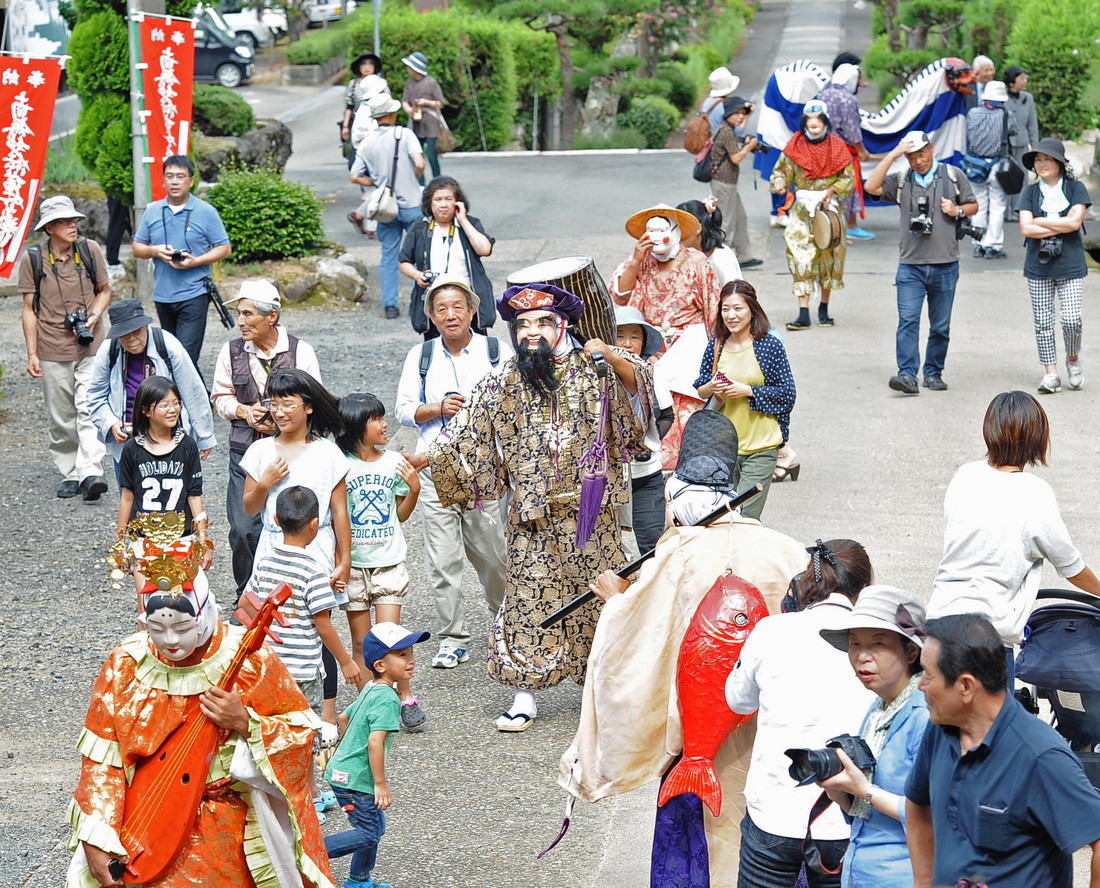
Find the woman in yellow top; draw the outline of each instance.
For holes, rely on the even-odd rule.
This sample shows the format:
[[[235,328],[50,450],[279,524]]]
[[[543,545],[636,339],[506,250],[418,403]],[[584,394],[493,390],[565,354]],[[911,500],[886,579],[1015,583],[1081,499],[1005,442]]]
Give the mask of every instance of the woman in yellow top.
[[[714,325],[713,336],[705,350],[695,385],[701,399],[715,399],[715,407],[732,421],[738,433],[739,490],[759,482],[764,485],[764,492],[744,506],[742,512],[746,517],[759,518],[767,498],[779,450],[788,439],[790,414],[796,399],[796,389],[783,342],[770,333],[770,323],[752,285],[742,279],[728,282],[722,289],[719,315]]]

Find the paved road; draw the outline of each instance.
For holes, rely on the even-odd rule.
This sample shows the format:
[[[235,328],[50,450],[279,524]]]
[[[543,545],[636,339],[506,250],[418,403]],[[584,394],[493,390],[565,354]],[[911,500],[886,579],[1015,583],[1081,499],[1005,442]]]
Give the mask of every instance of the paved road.
[[[952,390],[906,398],[889,391],[885,382],[892,373],[897,212],[889,208],[872,211],[865,226],[880,238],[850,248],[845,288],[834,295],[835,328],[788,335],[788,349],[799,388],[791,439],[804,464],[800,482],[774,487],[764,516],[769,524],[801,540],[846,536],[861,540],[871,553],[879,580],[926,593],[939,559],[943,492],[957,466],[982,454],[980,420],[991,395],[1011,387],[1032,390],[1039,378],[1018,240],[1009,229],[1008,260],[997,264],[964,257],[946,376]],[[553,784],[557,760],[574,726],[580,693],[570,685],[547,695],[540,721],[525,735],[499,736],[490,726],[504,696],[473,661],[453,673],[425,670],[422,687],[431,707],[428,733],[398,740],[397,783],[408,791],[383,850],[384,874],[400,886],[422,888],[439,883],[636,888],[646,884],[653,795],[643,791],[576,810],[571,833],[549,857],[537,863],[533,856],[558,831],[562,797]],[[630,213],[658,201],[673,203],[704,195],[684,154],[675,152],[575,157],[446,157],[443,169],[468,188],[474,212],[499,240],[487,268],[498,287],[514,268],[554,256],[589,253],[606,275],[631,249],[621,225]],[[62,811],[76,769],[72,743],[86,699],[95,650],[80,650],[74,662],[35,647],[42,664],[33,672],[37,695],[15,679],[22,665],[0,650],[0,698],[19,701],[0,717],[0,745],[19,752],[0,773],[0,795],[11,801],[0,812],[0,827],[15,840],[0,853],[0,886],[57,884],[64,865]],[[1037,471],[1054,486],[1076,542],[1088,560],[1100,553],[1100,482],[1097,478],[1100,362],[1090,371],[1088,324],[1098,323],[1095,277],[1086,283],[1086,388],[1043,399],[1054,429],[1051,466]],[[380,248],[356,235],[343,217],[357,202],[335,147],[340,90],[320,92],[250,88],[246,94],[260,113],[285,113],[296,135],[288,176],[314,185],[325,200],[328,234],[376,268]],[[395,357],[416,341],[405,320],[382,322],[374,280],[364,305],[331,313],[288,309],[288,323],[324,350],[334,389],[344,391],[360,376],[392,404]],[[827,65],[845,35],[866,35],[866,11],[840,2],[764,2],[738,70],[754,95],[771,65],[808,54]],[[754,224],[755,251],[766,263],[749,274],[777,327],[795,314],[779,231],[765,228],[768,196],[745,181],[741,187]],[[0,578],[10,641],[15,608],[32,627],[35,609],[50,591],[19,588]],[[41,409],[32,386],[19,379],[10,384],[6,421],[34,421]],[[8,356],[20,354],[14,300],[2,300],[0,343]],[[28,545],[10,524],[0,535],[8,551]],[[432,620],[427,603],[410,604],[410,621]],[[19,477],[19,502],[32,503],[36,487]],[[409,561],[416,565],[421,556],[414,523]],[[93,587],[101,568],[81,561]],[[215,488],[225,468],[214,465],[210,484]],[[474,644],[484,651],[484,626]],[[40,815],[42,829],[25,828]],[[49,473],[38,466],[37,484]],[[214,342],[203,359],[213,361]]]

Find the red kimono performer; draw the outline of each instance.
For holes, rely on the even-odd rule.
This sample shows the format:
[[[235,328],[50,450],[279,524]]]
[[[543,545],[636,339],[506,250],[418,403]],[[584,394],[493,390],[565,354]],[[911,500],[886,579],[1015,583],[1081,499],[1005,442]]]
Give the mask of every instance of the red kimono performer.
[[[292,678],[268,644],[247,655],[230,691],[216,687],[242,641],[244,630],[219,622],[213,596],[176,587],[171,593],[147,594],[142,619],[147,629],[122,641],[110,654],[97,679],[78,748],[82,755],[81,774],[68,815],[74,828],[69,845],[75,852],[66,881],[67,888],[94,888],[133,882],[121,872],[128,859],[122,828],[126,799],[137,765],[157,751],[179,725],[197,695],[201,713],[223,729],[208,772],[198,814],[178,856],[162,874],[144,884],[161,888],[232,886],[236,888],[333,888],[332,876],[306,778],[312,763],[313,738],[319,722]]]

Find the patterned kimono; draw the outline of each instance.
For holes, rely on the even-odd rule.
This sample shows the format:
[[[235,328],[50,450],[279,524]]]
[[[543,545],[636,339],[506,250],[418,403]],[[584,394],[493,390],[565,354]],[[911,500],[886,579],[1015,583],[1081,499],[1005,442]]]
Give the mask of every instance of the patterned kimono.
[[[575,539],[584,467],[581,460],[596,438],[601,408],[601,384],[589,358],[579,348],[568,355],[557,370],[558,389],[544,405],[523,381],[513,359],[498,373],[483,380],[428,453],[433,480],[442,504],[478,505],[511,491],[507,528],[508,560],[505,597],[491,632],[488,669],[490,677],[514,690],[542,691],[569,677],[582,684],[598,612],[594,602],[547,630],[539,629],[540,621],[586,590],[589,583],[605,569],[621,567],[624,557],[616,511],[629,503],[630,482],[622,464],[648,451],[643,438],[654,396],[649,368],[644,362],[615,349],[633,362],[638,393],[632,399],[609,367],[609,420],[605,431],[609,465],[607,486],[593,535],[584,550],[576,548]]]
[[[312,762],[314,733],[321,723],[270,645],[247,657],[234,684],[251,719],[247,738],[230,731],[214,754],[197,818],[177,860],[149,888],[229,888],[281,888],[277,868],[298,873],[305,888],[333,888],[331,870],[306,778]],[[219,623],[202,662],[179,668],[159,659],[145,631],[128,637],[111,652],[97,679],[78,748],[82,755],[81,775],[68,814],[74,829],[69,844],[77,852],[68,873],[66,888],[100,888],[85,863],[81,840],[114,854],[126,854],[120,836],[127,791],[138,762],[154,753],[185,718],[195,697],[219,682],[239,646],[245,630]],[[268,837],[281,833],[270,846]]]
[[[784,232],[788,265],[793,278],[793,293],[797,296],[811,296],[819,289],[837,290],[844,287],[843,275],[846,252],[845,238],[841,236],[835,246],[827,250],[819,249],[813,239],[812,217],[805,205],[797,199],[789,213],[790,221]],[[783,152],[772,171],[771,182],[773,189],[781,182],[790,190],[824,190],[833,185],[837,199],[842,200],[854,192],[854,169],[851,162],[837,173],[820,178],[810,178],[804,169]]]

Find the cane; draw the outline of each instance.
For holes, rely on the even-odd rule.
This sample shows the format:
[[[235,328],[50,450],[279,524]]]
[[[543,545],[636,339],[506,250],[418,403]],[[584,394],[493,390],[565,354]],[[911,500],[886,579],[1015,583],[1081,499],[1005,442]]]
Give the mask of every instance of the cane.
[[[763,483],[758,483],[738,494],[732,499],[690,526],[695,527],[706,527],[724,515],[736,509],[754,497],[763,492]],[[539,623],[541,629],[547,629],[595,599],[597,594],[589,590],[565,605]],[[639,569],[642,564],[654,556],[656,552],[655,547],[616,572],[617,576],[625,579]]]

